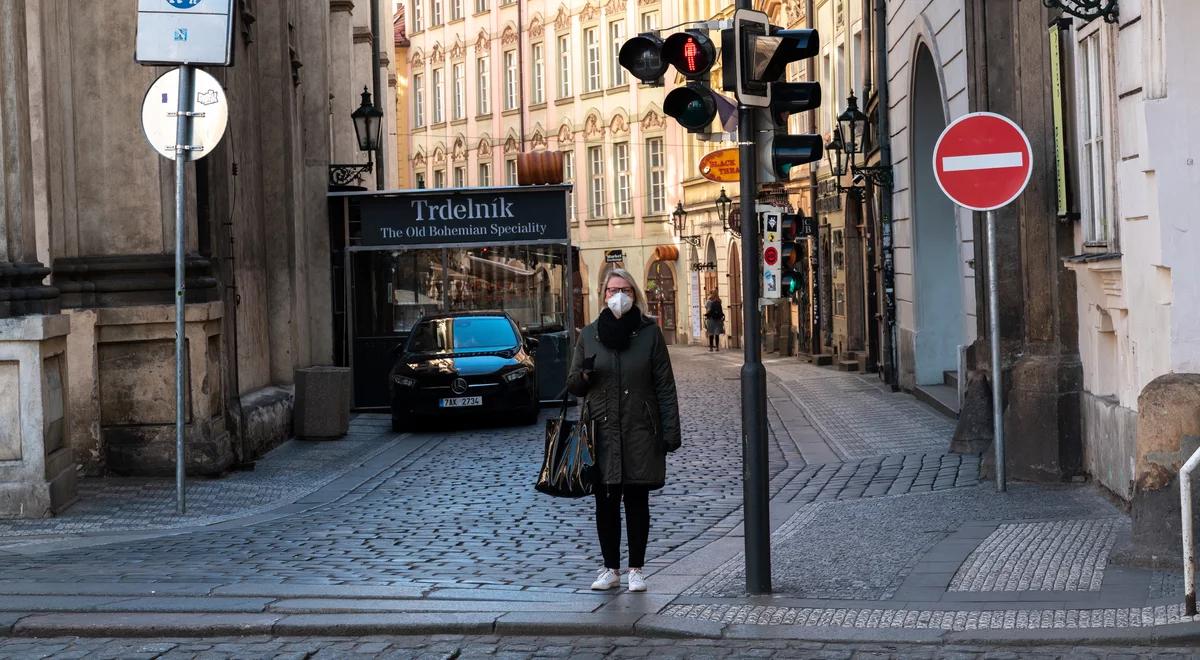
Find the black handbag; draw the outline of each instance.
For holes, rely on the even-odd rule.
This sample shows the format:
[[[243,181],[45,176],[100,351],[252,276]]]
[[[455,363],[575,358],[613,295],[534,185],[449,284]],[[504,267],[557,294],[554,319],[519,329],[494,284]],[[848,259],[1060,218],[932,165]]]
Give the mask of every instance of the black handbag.
[[[594,444],[594,424],[588,414],[586,402],[581,410],[580,421],[566,420],[567,399],[565,395],[560,413],[557,417],[546,420],[545,435],[545,454],[542,467],[535,487],[537,491],[554,497],[577,498],[593,494],[599,477]]]

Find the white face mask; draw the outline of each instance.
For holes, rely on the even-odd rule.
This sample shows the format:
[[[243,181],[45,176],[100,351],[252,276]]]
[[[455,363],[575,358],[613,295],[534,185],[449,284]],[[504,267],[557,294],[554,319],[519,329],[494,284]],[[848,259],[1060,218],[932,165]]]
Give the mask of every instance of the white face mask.
[[[615,317],[619,319],[624,314],[630,311],[633,305],[633,298],[623,292],[618,292],[610,297],[607,302],[607,306],[612,312]]]

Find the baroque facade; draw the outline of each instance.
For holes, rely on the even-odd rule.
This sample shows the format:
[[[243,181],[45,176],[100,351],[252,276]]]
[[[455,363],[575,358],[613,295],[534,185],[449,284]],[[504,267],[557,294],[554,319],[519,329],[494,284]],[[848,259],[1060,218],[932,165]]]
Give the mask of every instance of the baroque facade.
[[[173,163],[158,156],[144,140],[138,110],[147,86],[166,69],[138,66],[133,60],[137,2],[111,4],[12,0],[0,4],[0,161],[5,184],[0,195],[0,301],[0,458],[0,516],[44,516],[71,504],[77,475],[173,473],[174,459]],[[349,115],[370,80],[370,41],[361,39],[361,26],[368,24],[367,2],[235,2],[234,66],[209,69],[226,90],[231,112],[225,138],[213,153],[187,167],[186,462],[190,473],[217,475],[237,463],[248,463],[290,434],[294,369],[331,361],[329,242],[326,200],[331,152],[358,159]]]
[[[409,41],[408,126],[402,140],[410,150],[411,187],[446,188],[517,185],[516,156],[523,151],[554,150],[563,152],[566,180],[575,185],[570,207],[572,242],[579,249],[576,317],[582,324],[596,317],[598,280],[613,263],[640,277],[648,292],[650,310],[671,340],[683,340],[682,276],[676,239],[671,232],[670,214],[681,195],[684,164],[676,156],[682,144],[679,128],[662,113],[663,88],[641,86],[617,63],[617,51],[628,36],[680,22],[688,4],[652,0],[406,0],[405,11]]]

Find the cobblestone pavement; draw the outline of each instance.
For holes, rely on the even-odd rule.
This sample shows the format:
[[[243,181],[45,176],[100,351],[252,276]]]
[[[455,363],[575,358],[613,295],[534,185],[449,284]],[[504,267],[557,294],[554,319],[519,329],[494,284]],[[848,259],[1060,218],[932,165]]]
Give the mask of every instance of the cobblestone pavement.
[[[187,514],[179,515],[176,510],[174,480],[159,478],[89,478],[79,481],[79,501],[57,517],[31,520],[0,520],[0,548],[26,544],[45,538],[84,533],[103,533],[178,528],[211,524],[250,515],[292,502],[320,488],[382,451],[390,434],[387,422],[365,416],[354,420],[348,435],[341,440],[321,442],[288,441],[259,460],[252,471],[235,472],[221,479],[189,479],[187,486]]]
[[[501,585],[571,590],[589,584],[599,560],[590,500],[547,499],[531,488],[541,461],[542,435],[540,426],[464,429],[451,434],[417,434],[392,441],[415,449],[337,502],[277,520],[216,531],[204,530],[104,546],[103,552],[82,548],[6,557],[0,564],[0,591],[4,581],[52,583],[91,582],[168,582],[201,583],[240,581],[317,585],[395,585],[472,586]],[[738,426],[730,423],[730,402],[738,400],[737,368],[686,357],[676,359],[685,447],[669,457],[668,486],[652,494],[653,529],[648,568],[663,566],[728,533],[739,521],[741,456]],[[780,485],[790,480],[801,467],[793,444],[773,442],[772,472]]]
[[[441,635],[432,637],[382,637],[348,638],[326,637],[279,638],[264,637],[142,640],[60,638],[32,640],[0,640],[0,659],[56,658],[203,659],[233,658],[330,659],[404,658],[472,660],[481,659],[571,658],[577,660],[648,657],[659,659],[750,658],[853,660],[877,659],[1018,660],[1024,658],[1044,660],[1182,660],[1200,658],[1200,653],[1193,647],[1026,646],[1015,648],[957,645],[940,648],[910,644],[862,643],[855,644],[810,642],[797,640],[689,640],[623,637],[514,637]]]

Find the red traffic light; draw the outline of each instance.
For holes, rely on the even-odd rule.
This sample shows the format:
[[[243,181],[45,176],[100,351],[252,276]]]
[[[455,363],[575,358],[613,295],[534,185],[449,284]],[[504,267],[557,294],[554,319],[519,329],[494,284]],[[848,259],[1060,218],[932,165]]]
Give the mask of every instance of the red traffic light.
[[[716,49],[713,43],[704,32],[694,30],[689,30],[682,32],[676,33],[667,38],[662,49],[663,60],[676,68],[681,74],[690,79],[695,79],[707,74],[714,64],[716,57]]]

